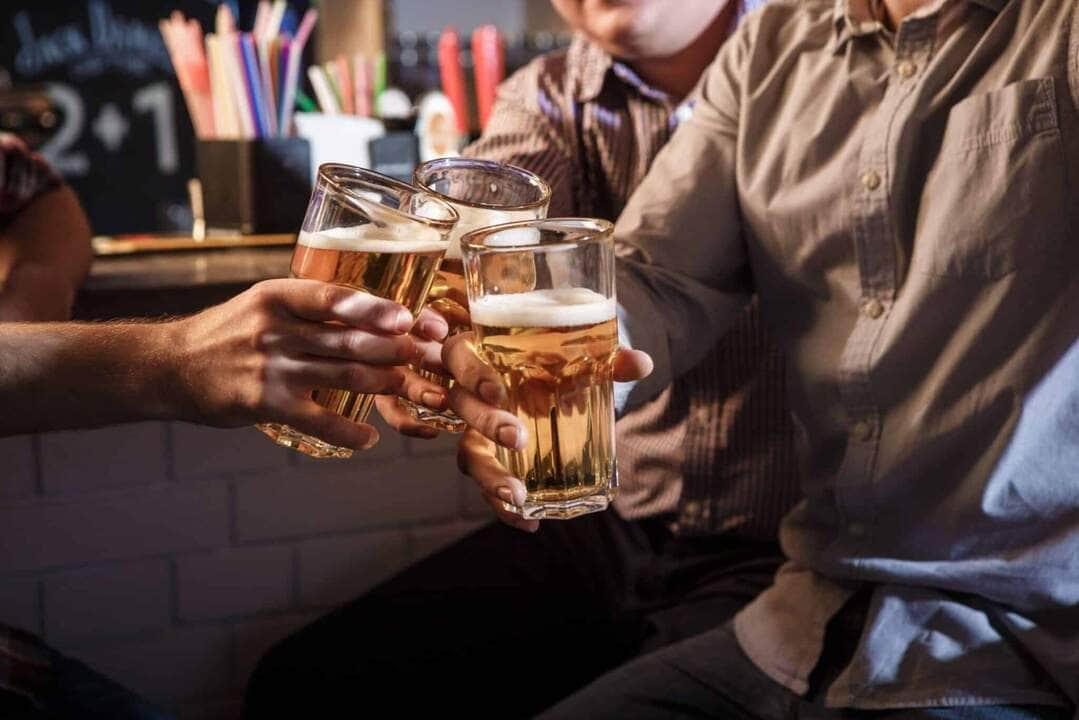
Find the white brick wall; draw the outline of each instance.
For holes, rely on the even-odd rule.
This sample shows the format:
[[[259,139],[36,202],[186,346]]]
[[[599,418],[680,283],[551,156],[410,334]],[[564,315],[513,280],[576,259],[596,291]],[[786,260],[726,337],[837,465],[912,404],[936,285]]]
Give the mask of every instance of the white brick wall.
[[[181,424],[146,423],[84,432],[67,432],[0,440],[0,621],[43,634],[51,643],[180,715],[181,720],[236,720],[246,680],[261,655],[282,637],[486,522],[492,516],[468,480],[456,472],[454,438],[431,443],[405,439],[383,427],[381,445],[348,461],[315,461],[276,447],[254,429],[216,430]]]

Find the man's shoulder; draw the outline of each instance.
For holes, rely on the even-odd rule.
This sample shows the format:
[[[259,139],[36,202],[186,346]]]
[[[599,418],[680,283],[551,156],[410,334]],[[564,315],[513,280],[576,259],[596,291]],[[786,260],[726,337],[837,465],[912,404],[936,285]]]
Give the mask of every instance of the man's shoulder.
[[[501,90],[502,96],[514,99],[528,106],[537,104],[541,95],[553,102],[560,104],[572,95],[571,82],[572,75],[570,68],[572,46],[554,50],[541,54],[519,69],[506,80]]]

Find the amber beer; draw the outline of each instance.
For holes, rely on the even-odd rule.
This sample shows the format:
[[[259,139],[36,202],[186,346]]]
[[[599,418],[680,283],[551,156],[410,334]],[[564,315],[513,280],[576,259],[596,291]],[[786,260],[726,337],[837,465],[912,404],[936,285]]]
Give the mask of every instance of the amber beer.
[[[389,299],[408,308],[415,316],[422,307],[432,284],[446,245],[435,232],[426,240],[407,228],[380,228],[369,224],[353,228],[338,228],[321,232],[300,234],[292,261],[290,276],[296,278],[315,279],[346,286]],[[376,396],[335,389],[321,389],[314,392],[313,399],[320,404],[356,422],[365,422]]]
[[[441,158],[422,164],[414,173],[415,184],[435,194],[456,210],[459,219],[450,237],[449,246],[429,296],[429,306],[444,316],[449,325],[449,336],[471,328],[460,244],[460,238],[467,232],[495,225],[545,217],[551,191],[543,180],[526,170],[490,161],[461,158]],[[450,410],[438,412],[402,399],[403,404],[415,418],[435,427],[452,432],[462,431],[466,425]],[[452,377],[417,369],[420,375],[447,388],[452,387]]]
[[[471,312],[478,343],[489,363],[501,374],[509,392],[511,409],[529,430],[529,445],[522,453],[499,448],[499,459],[513,475],[524,480],[530,501],[540,505],[561,504],[572,517],[575,502],[607,495],[615,475],[612,367],[617,341],[614,301],[584,288],[547,290],[507,295],[491,295],[472,304]]]
[[[464,240],[471,318],[477,345],[484,359],[500,374],[508,392],[509,408],[528,429],[528,446],[520,451],[497,448],[498,458],[508,471],[525,483],[528,498],[524,508],[511,508],[530,518],[569,518],[606,508],[617,486],[613,392],[613,365],[618,343],[614,293],[613,256],[609,222],[570,219],[517,223],[467,235]],[[538,289],[504,293],[505,267],[530,263]]]
[[[448,243],[448,237],[457,215],[449,206],[409,185],[357,168],[331,165],[322,167],[303,231],[298,236],[290,271],[290,277],[319,280],[356,289],[393,301],[406,307],[415,316],[423,307]],[[332,445],[282,424],[259,424],[259,428],[279,444],[316,457],[350,457],[352,450]],[[365,422],[376,396],[333,388],[313,389],[312,400],[355,422]]]

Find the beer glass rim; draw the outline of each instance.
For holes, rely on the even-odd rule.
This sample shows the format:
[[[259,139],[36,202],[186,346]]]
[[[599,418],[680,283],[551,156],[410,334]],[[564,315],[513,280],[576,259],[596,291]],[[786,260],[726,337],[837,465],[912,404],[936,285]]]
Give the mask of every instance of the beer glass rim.
[[[514,165],[476,158],[456,157],[444,157],[429,160],[416,167],[413,173],[413,181],[416,186],[448,202],[470,207],[511,212],[536,209],[545,206],[551,199],[551,189],[547,182],[537,174]],[[421,178],[426,173],[443,167],[480,168],[488,170],[506,171],[538,189],[540,194],[539,198],[533,202],[511,205],[464,200],[452,197],[439,192],[428,186]]]
[[[527,251],[532,250],[549,251],[555,248],[575,247],[593,243],[613,243],[613,223],[603,219],[578,217],[580,218],[555,218],[533,219],[488,226],[465,233],[460,240],[462,252],[472,255]],[[485,243],[490,236],[520,228],[535,228],[541,232],[541,240],[537,243],[501,244],[491,247]],[[543,239],[542,231],[556,232],[575,235],[567,239]]]
[[[369,205],[377,204],[379,212],[387,213],[392,216],[396,215],[408,221],[424,224],[444,233],[451,231],[459,220],[459,215],[456,210],[436,193],[365,168],[339,163],[324,163],[318,167],[318,179],[338,193],[343,201],[365,215],[370,215]],[[450,218],[430,218],[412,213],[398,207],[376,203],[370,199],[357,194],[341,184],[337,178],[347,176],[369,186],[374,192],[384,192],[388,190],[417,195],[434,202],[444,209],[449,210]]]

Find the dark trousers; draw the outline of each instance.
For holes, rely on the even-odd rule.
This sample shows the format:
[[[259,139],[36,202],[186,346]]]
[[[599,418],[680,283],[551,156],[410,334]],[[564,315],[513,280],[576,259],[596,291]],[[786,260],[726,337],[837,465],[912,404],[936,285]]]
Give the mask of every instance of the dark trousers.
[[[733,720],[931,720],[1069,720],[1073,710],[1061,707],[1000,705],[918,708],[875,711],[826,709],[820,700],[799,697],[768,678],[741,652],[730,626],[724,626],[643,656],[615,669],[545,712],[540,720],[612,719],[657,720],[672,718],[723,718]],[[843,666],[836,664],[839,656],[827,652],[821,663],[835,673]]]
[[[697,540],[673,537],[662,520],[626,522],[610,511],[568,521],[546,521],[533,536],[496,524],[484,528],[422,562],[279,644],[261,661],[248,686],[247,718],[320,717],[357,717],[374,707],[389,708],[399,718],[435,711],[441,716],[530,717],[630,659],[720,625],[769,584],[782,558],[776,545],[720,536]]]

